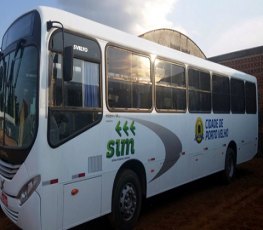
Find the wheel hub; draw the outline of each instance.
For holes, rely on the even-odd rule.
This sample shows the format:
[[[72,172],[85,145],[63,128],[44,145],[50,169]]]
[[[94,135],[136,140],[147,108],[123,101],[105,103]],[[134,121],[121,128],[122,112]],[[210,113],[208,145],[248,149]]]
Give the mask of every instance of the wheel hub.
[[[126,184],[123,188],[121,192],[120,201],[120,208],[121,214],[126,221],[131,220],[135,212],[137,203],[136,202],[136,192],[134,188],[131,184]]]

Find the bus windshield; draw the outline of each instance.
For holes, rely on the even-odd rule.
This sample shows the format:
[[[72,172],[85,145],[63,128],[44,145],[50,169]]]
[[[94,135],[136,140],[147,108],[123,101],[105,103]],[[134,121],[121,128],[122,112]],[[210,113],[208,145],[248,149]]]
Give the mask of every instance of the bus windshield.
[[[2,58],[0,66],[1,70],[0,81],[0,144],[3,146],[27,148],[31,144],[36,132],[36,116],[37,78],[37,50],[34,46],[22,47],[22,46]]]
[[[27,154],[24,150],[31,146],[36,135],[37,123],[38,74],[39,53],[40,41],[40,16],[35,10],[18,18],[8,29],[3,37],[2,41],[0,65],[0,151],[10,149],[0,156],[6,161],[21,162]],[[19,158],[14,150],[21,150],[25,154],[18,154]],[[23,27],[22,24],[25,25],[24,30],[18,28]]]

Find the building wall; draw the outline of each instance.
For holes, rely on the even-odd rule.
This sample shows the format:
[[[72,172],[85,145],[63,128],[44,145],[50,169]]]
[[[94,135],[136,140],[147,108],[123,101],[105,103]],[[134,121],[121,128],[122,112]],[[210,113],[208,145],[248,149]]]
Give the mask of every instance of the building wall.
[[[141,35],[139,37],[146,39],[159,44],[165,46],[196,56],[201,58],[206,59],[206,57],[202,50],[198,47],[196,43],[187,36],[179,32],[179,31],[168,29],[163,28],[163,29],[152,30]]]
[[[259,150],[262,155],[263,151],[263,142],[262,144],[263,137],[263,45],[262,47],[258,47],[246,50],[240,51],[211,58],[210,59],[210,60],[224,65],[241,71],[252,75],[256,77],[257,78],[258,86],[258,100],[259,122]]]

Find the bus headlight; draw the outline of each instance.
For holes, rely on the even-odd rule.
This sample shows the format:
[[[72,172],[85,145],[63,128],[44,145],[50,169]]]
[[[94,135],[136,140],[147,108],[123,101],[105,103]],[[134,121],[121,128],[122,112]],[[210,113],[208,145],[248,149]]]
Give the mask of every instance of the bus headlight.
[[[41,178],[39,174],[38,176],[36,176],[30,180],[23,186],[18,195],[18,198],[20,202],[20,205],[23,205],[26,200],[31,196],[34,191],[38,186],[40,182]]]

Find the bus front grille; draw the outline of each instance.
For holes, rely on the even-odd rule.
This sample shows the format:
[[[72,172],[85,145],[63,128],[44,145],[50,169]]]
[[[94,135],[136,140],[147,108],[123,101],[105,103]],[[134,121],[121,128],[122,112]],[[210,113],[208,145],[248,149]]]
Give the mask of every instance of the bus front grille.
[[[10,180],[14,177],[21,165],[15,165],[7,163],[1,160],[0,161],[0,174],[5,178]]]

